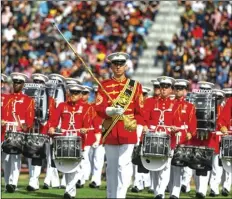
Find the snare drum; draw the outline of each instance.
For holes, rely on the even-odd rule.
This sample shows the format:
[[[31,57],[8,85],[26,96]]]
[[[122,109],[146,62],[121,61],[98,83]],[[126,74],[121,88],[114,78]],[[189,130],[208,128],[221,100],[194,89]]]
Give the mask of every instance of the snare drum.
[[[170,152],[170,136],[166,134],[152,133],[146,133],[143,140],[142,153],[141,155],[145,157],[164,157],[169,156]]]
[[[81,137],[77,136],[56,136],[54,137],[53,148],[55,159],[67,159],[71,160],[80,161],[82,157],[82,141]]]
[[[21,154],[23,150],[23,148],[25,141],[25,133],[21,132],[17,132],[7,131],[6,130],[5,139],[2,144],[2,148],[3,152],[7,153],[8,154]]]
[[[49,136],[42,134],[32,133],[29,133],[25,134],[25,142],[23,151],[23,155],[26,157],[31,158],[42,158],[40,159],[46,158],[46,143],[50,142],[49,141]]]
[[[227,136],[222,136],[221,141],[221,158],[230,159],[232,159],[232,135],[225,135]]]

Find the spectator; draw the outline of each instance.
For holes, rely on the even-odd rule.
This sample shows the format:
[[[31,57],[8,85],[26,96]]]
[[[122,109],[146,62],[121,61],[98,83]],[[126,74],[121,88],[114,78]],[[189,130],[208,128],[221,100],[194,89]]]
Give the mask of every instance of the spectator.
[[[158,61],[161,60],[162,60],[163,64],[166,64],[167,56],[168,52],[168,48],[167,47],[164,43],[164,41],[160,41],[160,42],[156,50],[156,54],[155,59],[154,66],[157,66],[158,65]]]

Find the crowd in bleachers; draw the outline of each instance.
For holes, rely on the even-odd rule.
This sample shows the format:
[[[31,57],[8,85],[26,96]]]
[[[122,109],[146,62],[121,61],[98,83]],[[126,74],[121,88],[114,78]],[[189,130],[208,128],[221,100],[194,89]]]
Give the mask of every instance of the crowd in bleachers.
[[[21,1],[3,1],[1,13],[2,15],[1,28],[2,40],[2,49],[1,72],[9,75],[13,71],[23,72],[30,77],[32,73],[36,72],[45,74],[54,73],[59,73],[66,77],[77,77],[83,82],[92,82],[91,77],[84,70],[80,62],[74,55],[55,28],[51,25],[51,19],[55,19],[59,27],[69,42],[73,45],[75,49],[84,59],[86,63],[100,80],[110,77],[110,72],[105,59],[106,55],[115,51],[122,51],[131,54],[131,61],[128,65],[127,75],[131,76],[136,68],[138,63],[139,56],[143,53],[143,49],[147,47],[144,39],[144,35],[148,34],[148,30],[152,23],[157,12],[159,3],[152,1],[148,2],[126,1],[128,2],[118,1]]]
[[[182,27],[180,35],[176,34],[173,37],[171,45],[160,44],[157,49],[157,53],[164,62],[165,75],[171,76],[175,78],[184,78],[188,80],[192,83],[192,88],[195,88],[197,82],[202,80],[211,82],[216,84],[218,88],[232,87],[232,62],[231,58],[232,52],[232,44],[231,46],[232,38],[232,22],[231,15],[232,5],[231,1],[179,1],[180,6],[184,6],[185,10],[181,18]]]

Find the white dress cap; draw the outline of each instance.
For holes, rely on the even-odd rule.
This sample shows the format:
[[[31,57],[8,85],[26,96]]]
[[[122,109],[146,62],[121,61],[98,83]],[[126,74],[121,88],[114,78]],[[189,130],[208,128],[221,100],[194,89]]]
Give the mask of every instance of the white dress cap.
[[[74,78],[65,78],[65,81],[67,85],[70,84],[81,84],[80,81]]]
[[[107,56],[107,58],[110,62],[115,61],[127,61],[130,57],[127,53],[121,52],[117,52],[113,53]]]
[[[215,85],[213,83],[204,81],[199,81],[198,84],[199,84],[199,88],[202,89],[213,89],[213,88]]]
[[[225,96],[225,92],[222,90],[217,89],[213,89],[213,92],[218,96],[224,97]]]
[[[63,75],[52,73],[54,74],[51,74],[47,77],[52,80],[57,80],[61,82],[63,82],[65,78],[62,76]]]
[[[84,87],[78,84],[69,84],[68,87],[69,90],[76,91],[83,91],[84,89]]]
[[[6,82],[7,82],[7,78],[8,79],[6,75],[5,74],[1,74],[1,81]]]
[[[87,92],[91,92],[93,90],[92,87],[90,87],[85,85],[83,86],[84,90],[83,91]]]
[[[228,95],[232,94],[232,88],[224,88],[223,91],[224,91],[226,95]]]
[[[159,84],[168,84],[173,85],[175,83],[175,79],[171,77],[165,76],[161,76],[156,79],[161,83]]]
[[[48,81],[49,80],[47,76],[39,73],[34,73],[36,74],[32,74],[32,76],[31,76],[33,81],[36,80],[40,80],[44,82],[44,83]]]
[[[152,90],[150,88],[146,87],[142,87],[142,92],[144,93],[148,93]]]
[[[176,79],[175,82],[174,86],[181,86],[188,87],[189,83],[189,81],[184,79]]]
[[[16,72],[12,72],[14,73],[10,73],[12,74],[10,75],[13,81],[14,80],[21,80],[25,82],[28,81],[29,77],[26,75],[22,73]]]
[[[93,87],[94,92],[97,92],[98,90],[98,85],[95,84]]]
[[[156,79],[150,81],[152,82],[154,86],[160,86],[160,82]]]

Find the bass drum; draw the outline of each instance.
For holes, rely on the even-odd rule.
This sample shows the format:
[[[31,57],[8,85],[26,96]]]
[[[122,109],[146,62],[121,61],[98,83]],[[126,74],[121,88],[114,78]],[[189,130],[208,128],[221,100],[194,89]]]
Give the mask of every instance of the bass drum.
[[[55,98],[56,106],[56,107],[61,103],[66,101],[66,97],[65,86],[64,84],[56,80],[49,80],[46,84],[46,88],[49,96],[53,98],[54,100]]]
[[[41,84],[29,83],[25,83],[22,92],[27,95],[33,98],[35,102],[35,115],[36,119],[43,123],[44,122],[46,122],[48,118],[48,107],[49,109],[48,102],[48,93],[45,86]]]

